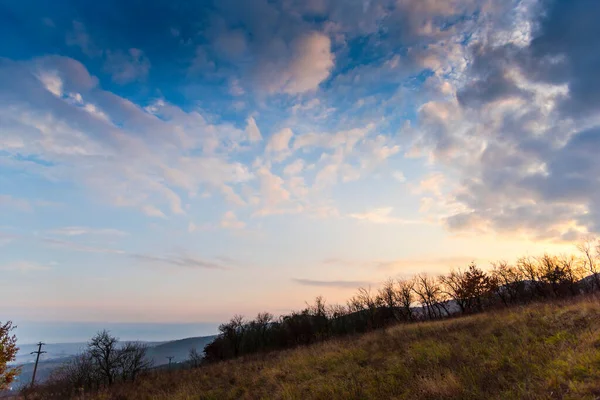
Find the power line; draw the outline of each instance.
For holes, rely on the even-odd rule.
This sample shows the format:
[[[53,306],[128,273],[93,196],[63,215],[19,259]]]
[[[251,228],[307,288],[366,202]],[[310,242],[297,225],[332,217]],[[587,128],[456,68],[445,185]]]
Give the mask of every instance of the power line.
[[[32,378],[31,385],[33,387],[35,380],[38,364],[40,355],[44,353],[46,353],[46,351],[41,351],[42,346],[46,344],[40,341],[37,345],[38,345],[38,350],[36,351],[31,352],[30,354],[37,354],[36,360],[35,364]]]
[[[168,365],[169,367],[170,368],[171,368],[171,364],[172,360],[174,357],[175,356],[166,356],[166,357],[169,361]]]

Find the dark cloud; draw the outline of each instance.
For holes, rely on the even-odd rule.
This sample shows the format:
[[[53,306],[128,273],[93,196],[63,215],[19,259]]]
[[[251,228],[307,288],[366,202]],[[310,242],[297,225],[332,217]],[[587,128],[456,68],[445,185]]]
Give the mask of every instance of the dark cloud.
[[[471,46],[470,61],[456,98],[460,107],[461,123],[452,125],[451,118],[431,118],[444,113],[422,113],[421,120],[426,135],[424,141],[440,161],[451,163],[463,175],[461,189],[455,193],[454,200],[466,210],[446,218],[450,229],[494,230],[505,232],[524,231],[538,238],[570,240],[587,231],[600,232],[600,192],[599,188],[600,164],[597,156],[600,152],[600,129],[597,118],[600,107],[600,28],[600,4],[596,1],[545,1],[537,8],[532,21],[532,40],[528,43],[502,42],[486,39]],[[463,151],[472,143],[474,151]]]
[[[546,81],[552,83],[563,83],[569,86],[569,93],[566,99],[561,103],[561,110],[566,116],[592,113],[597,112],[600,102],[600,40],[600,26],[598,22],[600,17],[600,2],[593,0],[555,0],[550,3],[538,24],[538,30],[528,49],[527,56],[530,58],[525,61],[528,74],[534,79]]]

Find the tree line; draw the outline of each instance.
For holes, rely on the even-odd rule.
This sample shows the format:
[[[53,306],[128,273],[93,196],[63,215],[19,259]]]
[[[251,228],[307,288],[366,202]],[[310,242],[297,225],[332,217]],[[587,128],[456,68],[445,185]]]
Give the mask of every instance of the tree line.
[[[323,297],[317,297],[313,304],[308,304],[304,309],[276,318],[268,312],[259,313],[255,319],[247,320],[237,314],[227,322],[219,326],[219,335],[203,349],[205,360],[211,362],[233,358],[244,355],[310,344],[333,337],[366,332],[398,323],[407,323],[482,312],[489,309],[507,307],[539,300],[568,297],[600,290],[600,247],[589,241],[578,246],[579,256],[556,256],[546,254],[540,257],[521,257],[513,265],[504,261],[493,263],[486,272],[473,263],[464,269],[459,269],[437,276],[419,274],[410,279],[387,279],[376,292],[366,288],[359,288],[357,293],[344,304],[327,305]]]

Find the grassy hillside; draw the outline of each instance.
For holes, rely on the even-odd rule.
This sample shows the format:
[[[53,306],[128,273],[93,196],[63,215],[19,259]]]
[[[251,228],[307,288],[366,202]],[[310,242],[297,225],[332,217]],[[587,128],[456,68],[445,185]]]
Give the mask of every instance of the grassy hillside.
[[[583,299],[532,305],[448,320],[397,326],[363,335],[321,343],[312,346],[223,362],[194,370],[157,372],[141,379],[134,384],[115,386],[110,391],[98,394],[98,399],[390,399],[600,399],[600,299],[588,297]]]

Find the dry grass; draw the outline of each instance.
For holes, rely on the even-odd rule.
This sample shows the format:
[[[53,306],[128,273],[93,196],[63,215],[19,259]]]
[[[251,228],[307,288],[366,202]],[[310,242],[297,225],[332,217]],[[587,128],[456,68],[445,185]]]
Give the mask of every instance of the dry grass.
[[[597,297],[550,304],[541,304],[450,320],[398,326],[364,335],[271,354],[229,361],[194,370],[164,372],[145,377],[135,384],[114,387],[111,391],[98,394],[97,399],[394,399],[600,399],[600,301]]]

